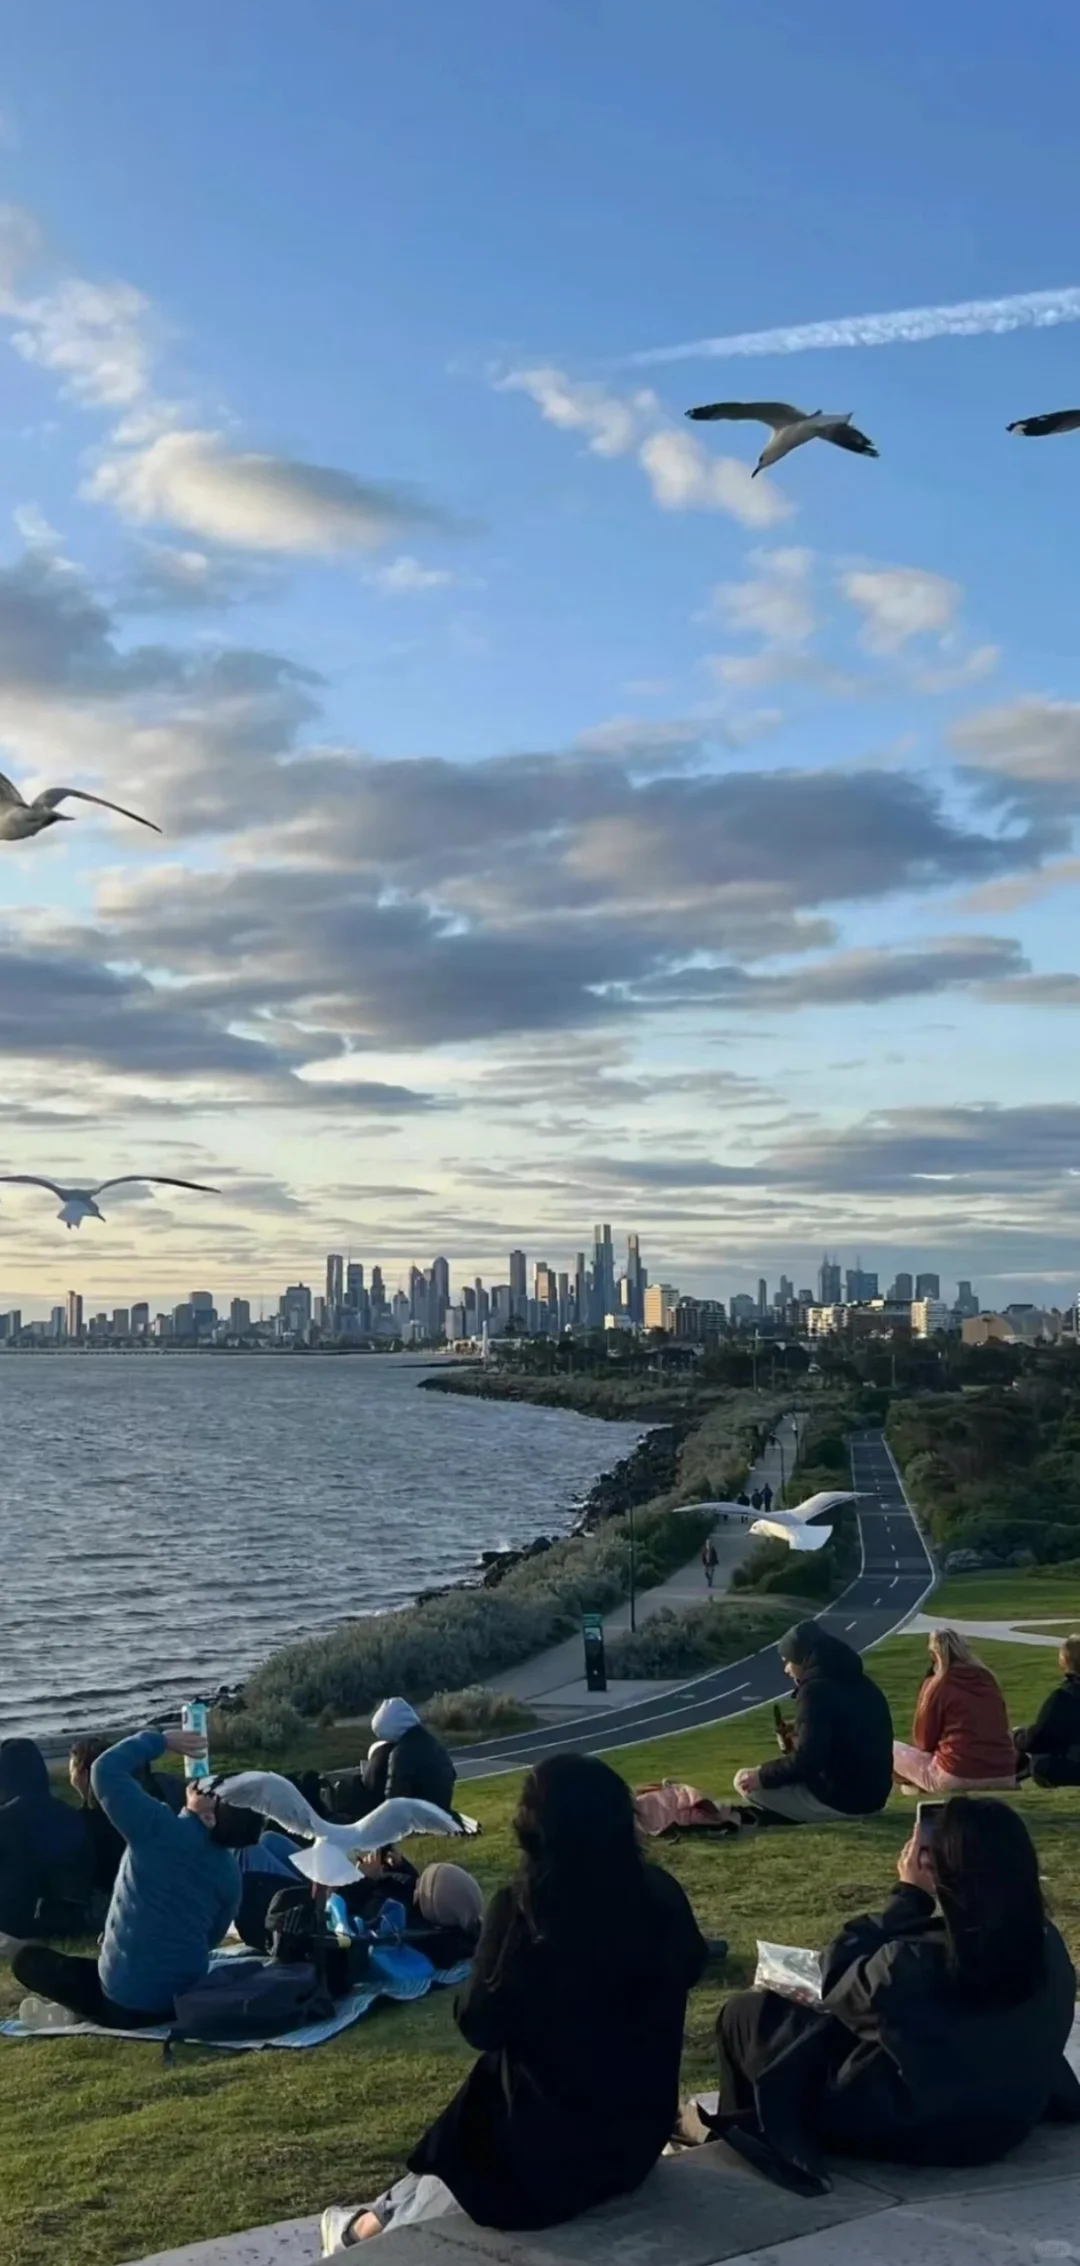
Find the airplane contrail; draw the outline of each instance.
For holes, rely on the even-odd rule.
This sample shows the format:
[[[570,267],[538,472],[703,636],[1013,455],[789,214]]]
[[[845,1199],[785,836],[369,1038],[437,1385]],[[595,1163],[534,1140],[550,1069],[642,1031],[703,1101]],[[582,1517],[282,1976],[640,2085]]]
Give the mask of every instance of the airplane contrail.
[[[940,337],[1004,333],[1027,327],[1049,327],[1080,320],[1080,285],[995,298],[845,317],[799,325],[711,337],[627,356],[625,365],[641,367],[706,357],[719,359],[799,354],[810,351],[916,343]]]

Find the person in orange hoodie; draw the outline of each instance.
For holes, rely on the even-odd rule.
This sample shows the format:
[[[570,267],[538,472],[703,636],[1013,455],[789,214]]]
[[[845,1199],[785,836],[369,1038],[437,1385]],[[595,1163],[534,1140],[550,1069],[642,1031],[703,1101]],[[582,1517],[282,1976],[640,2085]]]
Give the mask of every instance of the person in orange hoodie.
[[[929,1641],[931,1665],[921,1687],[914,1718],[911,1744],[894,1742],[894,1774],[900,1785],[933,1796],[1016,1785],[1017,1761],[1005,1699],[994,1675],[973,1653],[966,1641],[952,1629],[932,1631]]]

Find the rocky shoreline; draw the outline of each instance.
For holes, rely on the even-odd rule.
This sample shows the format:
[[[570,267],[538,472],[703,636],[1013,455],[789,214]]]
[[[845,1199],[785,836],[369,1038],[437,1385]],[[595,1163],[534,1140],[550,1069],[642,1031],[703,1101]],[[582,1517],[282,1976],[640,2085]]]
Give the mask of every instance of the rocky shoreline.
[[[693,1427],[686,1422],[655,1427],[631,1451],[597,1479],[576,1515],[571,1534],[589,1534],[610,1519],[641,1507],[676,1484],[679,1449]],[[482,1587],[494,1588],[517,1566],[544,1553],[565,1536],[539,1535],[529,1544],[503,1550],[481,1552]]]

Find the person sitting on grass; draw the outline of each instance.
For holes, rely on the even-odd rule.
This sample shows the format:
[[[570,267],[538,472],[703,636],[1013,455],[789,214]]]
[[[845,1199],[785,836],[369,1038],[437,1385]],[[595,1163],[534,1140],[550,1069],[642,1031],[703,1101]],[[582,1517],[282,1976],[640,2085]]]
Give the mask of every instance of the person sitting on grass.
[[[26,1945],[11,1962],[14,1978],[32,1997],[23,2018],[31,2024],[49,2023],[50,2008],[65,2007],[74,2018],[108,2028],[143,2028],[173,2021],[176,1995],[192,1988],[207,1973],[211,1955],[236,1917],[241,1893],[240,1871],[232,1848],[251,1839],[251,1816],[199,1791],[199,1781],[188,1783],[183,1811],[178,1815],[140,1784],[140,1772],[166,1753],[193,1757],[206,1743],[194,1734],[148,1729],[116,1744],[94,1762],[91,1773],[93,1794],[125,1842],[98,1958],[73,1956],[42,1945]]]
[[[1064,1943],[1044,1910],[1035,1848],[1020,1815],[1000,1800],[958,1796],[918,1823],[896,1866],[900,1884],[882,1916],[849,1920],[824,1954],[821,2007],[800,2004],[772,1991],[751,1990],[729,1999],[719,2015],[720,2115],[710,2122],[768,2168],[819,2175],[820,2151],[928,2165],[973,2165],[995,2161],[1022,2142],[1043,2117],[1080,2122],[1080,2088],[1064,2056],[1076,2005],[1076,1976]]]
[[[1064,1681],[1049,1694],[1031,1727],[1014,1732],[1014,1748],[1022,1776],[1030,1775],[1036,1785],[1045,1788],[1080,1785],[1080,1635],[1070,1635],[1062,1644],[1058,1658]]]
[[[815,1620],[798,1623],[778,1643],[785,1672],[796,1686],[795,1725],[778,1727],[782,1756],[755,1769],[739,1770],[734,1786],[759,1815],[759,1822],[818,1823],[874,1814],[885,1808],[893,1785],[892,1721],[886,1696],[864,1671],[860,1656]]]
[[[68,1772],[70,1786],[78,1796],[86,1822],[93,1859],[93,1886],[97,1895],[105,1899],[110,1897],[124,1852],[124,1838],[112,1823],[93,1792],[91,1773],[94,1764],[114,1742],[106,1736],[85,1736],[76,1740],[70,1750]],[[176,1815],[184,1805],[184,1782],[175,1774],[156,1774],[148,1766],[139,1776],[139,1781],[154,1798],[164,1802]]]
[[[396,1697],[383,1701],[372,1716],[373,1743],[363,1766],[323,1775],[319,1781],[319,1809],[328,1819],[351,1823],[392,1798],[409,1798],[429,1801],[445,1811],[452,1809],[457,1774],[450,1753],[405,1699]],[[300,1788],[311,1798],[306,1779]]]
[[[894,1772],[901,1785],[932,1795],[1016,1786],[1016,1755],[1004,1696],[995,1677],[954,1629],[934,1630],[929,1637],[930,1669],[920,1688],[914,1718],[911,1745],[896,1741],[893,1752]]]
[[[6,1955],[16,1952],[23,1941],[41,1935],[78,1933],[88,1918],[93,1889],[93,1855],[86,1819],[52,1793],[47,1763],[36,1743],[26,1737],[0,1740],[0,1950]]]
[[[333,2206],[322,2215],[324,2256],[392,2229],[460,2210],[478,2224],[506,2230],[538,2229],[562,2222],[641,2185],[674,2132],[687,1994],[703,1973],[709,1954],[685,1894],[670,1874],[646,1862],[638,1842],[632,1794],[624,1780],[599,1759],[569,1752],[546,1759],[527,1775],[513,1827],[522,1858],[515,1882],[498,1893],[488,1911],[471,1981],[456,2004],[457,2027],[481,2055],[458,2093],[417,2146],[407,2175],[370,2206]]]

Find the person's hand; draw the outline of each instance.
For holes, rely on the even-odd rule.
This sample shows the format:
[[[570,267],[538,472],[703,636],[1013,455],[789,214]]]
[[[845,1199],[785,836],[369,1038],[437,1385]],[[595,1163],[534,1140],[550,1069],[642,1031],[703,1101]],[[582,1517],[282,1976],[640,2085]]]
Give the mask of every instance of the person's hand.
[[[747,1796],[758,1790],[760,1783],[760,1777],[757,1771],[750,1769],[743,1769],[737,1773],[734,1782],[736,1790],[742,1795]]]
[[[915,1831],[904,1846],[897,1863],[897,1875],[903,1884],[922,1889],[933,1896],[936,1886],[930,1850],[926,1841]]]
[[[206,1754],[207,1743],[206,1735],[177,1729],[173,1729],[164,1732],[166,1751],[191,1760]]]
[[[385,1871],[381,1852],[357,1852],[352,1860],[367,1879],[379,1878]]]

